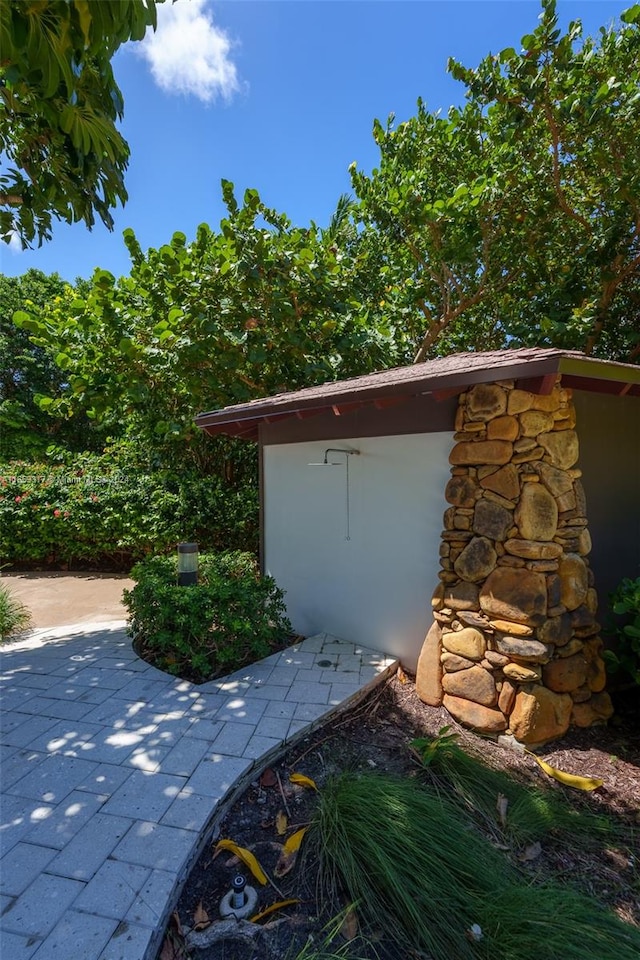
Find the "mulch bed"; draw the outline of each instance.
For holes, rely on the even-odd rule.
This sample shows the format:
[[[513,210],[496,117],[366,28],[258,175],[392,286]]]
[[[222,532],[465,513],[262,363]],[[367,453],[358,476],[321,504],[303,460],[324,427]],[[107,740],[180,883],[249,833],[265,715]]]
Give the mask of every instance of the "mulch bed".
[[[611,818],[621,830],[616,841],[588,851],[578,843],[565,843],[560,835],[543,836],[540,853],[519,866],[533,878],[568,882],[615,910],[623,920],[640,925],[640,707],[636,690],[616,696],[617,713],[609,726],[573,731],[538,752],[549,763],[565,772],[602,778],[604,785],[590,794],[569,790],[549,780],[530,756],[464,730],[442,709],[428,707],[417,698],[413,682],[401,672],[348,713],[329,722],[287,752],[250,785],[219,826],[217,837],[229,838],[252,851],[272,879],[285,837],[278,834],[278,817],[286,816],[286,835],[310,822],[316,800],[315,790],[289,782],[290,773],[298,772],[312,778],[320,789],[328,777],[344,770],[375,770],[414,777],[420,769],[408,743],[415,736],[436,736],[445,725],[458,734],[460,744],[481,755],[488,764],[511,772],[522,781],[563,791],[573,804],[582,804]],[[245,867],[226,851],[214,857],[212,840],[193,869],[185,885],[157,960],[292,960],[311,936],[319,944],[324,926],[336,912],[336,905],[325,904],[316,896],[314,864],[302,859],[289,873],[275,881],[279,890],[254,882]],[[285,898],[297,898],[300,902],[265,919],[265,932],[254,945],[231,938],[191,952],[186,949],[184,935],[199,920],[218,922],[218,905],[239,871],[259,890],[259,910]],[[366,931],[377,953],[357,938],[349,947],[344,940],[355,932],[347,921],[333,948],[343,947],[346,957],[379,957],[383,960],[410,960],[418,955],[410,951],[400,956],[397,944],[385,943],[384,931]],[[505,854],[515,859],[518,850]]]

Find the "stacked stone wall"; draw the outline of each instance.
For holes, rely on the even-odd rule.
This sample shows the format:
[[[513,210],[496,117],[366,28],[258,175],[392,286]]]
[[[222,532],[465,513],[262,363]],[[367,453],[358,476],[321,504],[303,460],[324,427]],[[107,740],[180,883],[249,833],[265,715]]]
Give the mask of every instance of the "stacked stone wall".
[[[418,662],[417,692],[427,704],[443,705],[456,720],[484,733],[510,732],[523,743],[541,743],[564,734],[570,725],[587,726],[606,720],[613,712],[605,684],[593,575],[587,559],[591,548],[584,493],[577,465],[579,446],[571,394],[558,380],[551,394],[541,395],[515,388],[513,381],[477,385],[459,397],[451,459],[452,470],[445,494],[448,503],[440,545],[440,582],[432,599],[434,619]]]

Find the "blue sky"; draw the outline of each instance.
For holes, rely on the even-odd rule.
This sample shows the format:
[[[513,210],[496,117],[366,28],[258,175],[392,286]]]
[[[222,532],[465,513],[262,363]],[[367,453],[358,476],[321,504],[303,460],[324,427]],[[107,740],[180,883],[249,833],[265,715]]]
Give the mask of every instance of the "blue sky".
[[[111,234],[98,222],[91,233],[82,225],[54,224],[53,240],[32,251],[0,250],[0,271],[17,276],[32,266],[70,279],[90,276],[96,266],[120,275],[130,269],[121,231],[132,226],[143,248],[162,246],[179,229],[190,238],[203,220],[216,228],[225,211],[220,198],[220,178],[235,182],[239,197],[246,187],[257,188],[266,204],[286,213],[297,224],[327,224],[339,195],[350,190],[348,167],[353,160],[365,171],[376,165],[377,152],[371,133],[373,120],[394,112],[398,122],[414,114],[419,95],[431,110],[462,102],[465,90],[445,73],[449,55],[473,67],[488,53],[519,44],[520,38],[535,27],[540,10],[537,0],[287,0],[181,0],[159,8],[159,32],[143,44],[128,44],[117,53],[113,66],[126,103],[122,130],[132,152],[126,179],[129,202],[115,211],[115,229]],[[562,0],[557,5],[563,27],[578,17],[589,35],[633,4],[630,0]]]

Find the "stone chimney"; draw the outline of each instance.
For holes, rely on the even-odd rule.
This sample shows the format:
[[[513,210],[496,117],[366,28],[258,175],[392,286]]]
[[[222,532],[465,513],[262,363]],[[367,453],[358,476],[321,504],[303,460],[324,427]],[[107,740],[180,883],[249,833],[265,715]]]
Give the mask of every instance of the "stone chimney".
[[[417,692],[426,703],[444,706],[456,720],[480,732],[492,734],[508,731],[525,744],[539,744],[563,735],[572,724],[584,727],[607,720],[613,710],[604,688],[606,680],[596,615],[597,597],[587,558],[591,548],[580,469],[576,467],[579,451],[571,394],[558,379],[550,393],[544,395],[516,389],[512,380],[478,385],[460,395],[456,418],[451,476],[444,493],[448,502],[440,544],[441,570],[432,603],[434,619],[418,661]]]

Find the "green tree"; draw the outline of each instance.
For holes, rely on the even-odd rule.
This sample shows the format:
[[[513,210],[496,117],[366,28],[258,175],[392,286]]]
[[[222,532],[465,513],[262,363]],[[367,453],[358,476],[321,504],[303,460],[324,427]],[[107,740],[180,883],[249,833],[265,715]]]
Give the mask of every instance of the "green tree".
[[[374,123],[374,136],[380,148],[380,165],[369,177],[353,168],[352,177],[365,228],[379,234],[386,255],[390,310],[404,311],[418,359],[452,350],[521,344],[571,347],[602,356],[634,360],[640,353],[640,163],[640,4],[624,12],[618,25],[602,28],[598,39],[583,38],[580,21],[571,23],[566,34],[559,31],[554,0],[543,0],[539,26],[522,39],[522,51],[511,48],[485,58],[474,71],[450,60],[449,72],[467,85],[465,106],[440,117],[419,102],[417,116],[396,127]]]
[[[32,344],[27,333],[13,324],[12,317],[16,310],[29,310],[37,316],[47,303],[53,306],[66,298],[69,287],[58,274],[47,275],[36,269],[30,269],[22,276],[17,278],[0,275],[0,456],[4,458],[30,458],[38,456],[52,443],[73,449],[81,449],[92,446],[89,425],[85,417],[79,416],[72,422],[50,417],[43,411],[35,400],[35,396],[56,394],[63,388],[65,377],[46,348]]]
[[[124,232],[133,266],[130,275],[117,280],[107,271],[96,270],[86,297],[68,289],[66,297],[39,314],[19,310],[14,319],[36,345],[52,353],[66,380],[58,392],[40,398],[42,407],[65,417],[81,409],[116,432],[126,422],[128,434],[168,458],[193,456],[199,464],[215,450],[210,440],[204,444],[192,421],[198,411],[379,368],[405,359],[394,346],[392,330],[375,324],[375,307],[370,305],[373,276],[380,287],[379,248],[359,236],[346,201],[342,201],[328,229],[294,227],[285,216],[266,207],[255,190],[246,190],[241,206],[236,200],[231,182],[222,182],[228,213],[217,232],[202,224],[193,243],[177,232],[169,243],[143,253],[131,229]]]
[[[0,234],[7,243],[16,233],[25,248],[37,237],[38,243],[50,238],[52,218],[72,222],[83,220],[90,229],[97,214],[110,230],[114,226],[110,209],[128,198],[123,181],[130,150],[115,125],[123,113],[123,99],[112,72],[111,59],[123,42],[143,39],[147,28],[156,25],[156,0],[4,0],[0,6],[0,151]]]

